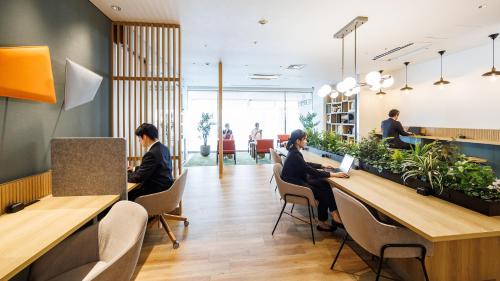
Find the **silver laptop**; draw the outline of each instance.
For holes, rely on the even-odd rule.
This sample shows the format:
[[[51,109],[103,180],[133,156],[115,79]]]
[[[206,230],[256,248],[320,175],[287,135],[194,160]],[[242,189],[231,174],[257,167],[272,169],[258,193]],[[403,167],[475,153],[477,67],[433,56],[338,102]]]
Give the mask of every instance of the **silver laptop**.
[[[326,169],[326,171],[331,172],[342,172],[348,174],[351,168],[354,161],[354,157],[350,155],[346,154],[343,159],[339,168],[330,169]]]

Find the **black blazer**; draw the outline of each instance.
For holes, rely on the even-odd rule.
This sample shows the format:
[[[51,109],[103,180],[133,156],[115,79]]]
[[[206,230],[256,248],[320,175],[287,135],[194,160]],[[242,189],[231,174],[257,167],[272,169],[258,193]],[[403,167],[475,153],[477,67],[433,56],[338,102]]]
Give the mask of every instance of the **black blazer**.
[[[173,184],[172,169],[172,163],[169,149],[159,141],[152,146],[148,152],[144,154],[141,164],[134,172],[130,173],[129,172],[128,181],[134,183],[141,183],[141,189],[146,189],[148,194],[167,190]]]
[[[290,183],[303,186],[309,186],[308,182],[308,178],[326,178],[330,176],[329,172],[317,170],[321,168],[321,164],[310,163],[305,161],[302,154],[296,147],[292,147],[289,151],[286,157],[283,168],[281,176],[282,179],[287,182]]]
[[[411,135],[405,131],[401,123],[391,118],[389,118],[383,121],[382,120],[381,126],[383,138],[387,138],[391,137],[392,138],[387,141],[390,147],[395,148],[404,148],[408,146],[408,144],[407,143],[402,141],[399,136],[402,135],[402,136],[406,136]]]

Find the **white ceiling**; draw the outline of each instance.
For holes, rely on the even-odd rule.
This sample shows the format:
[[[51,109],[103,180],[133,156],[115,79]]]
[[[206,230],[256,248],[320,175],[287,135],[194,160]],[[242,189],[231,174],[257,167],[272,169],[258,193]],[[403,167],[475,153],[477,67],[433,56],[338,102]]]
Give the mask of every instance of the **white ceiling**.
[[[403,68],[403,61],[418,62],[438,57],[437,50],[445,49],[450,53],[473,47],[490,43],[487,34],[500,32],[500,1],[496,0],[343,0],[179,0],[89,0],[113,20],[128,21],[180,23],[182,31],[182,74],[188,86],[217,86],[217,63],[220,59],[224,65],[224,86],[317,87],[324,83],[338,81],[341,77],[341,40],[333,38],[333,34],[356,16],[367,16],[369,21],[358,29],[358,73],[382,69],[388,71]],[[422,51],[395,61],[372,61],[373,56],[410,42],[418,44],[432,43]],[[352,75],[354,70],[354,35],[350,34],[345,40],[346,56],[346,75]],[[247,77],[252,73],[281,74],[279,79],[268,81],[254,81]],[[289,64],[307,64],[303,70],[286,70]],[[109,8],[114,4],[123,9],[119,13]],[[270,23],[263,26],[257,23],[263,17]],[[485,4],[486,8],[477,7]]]

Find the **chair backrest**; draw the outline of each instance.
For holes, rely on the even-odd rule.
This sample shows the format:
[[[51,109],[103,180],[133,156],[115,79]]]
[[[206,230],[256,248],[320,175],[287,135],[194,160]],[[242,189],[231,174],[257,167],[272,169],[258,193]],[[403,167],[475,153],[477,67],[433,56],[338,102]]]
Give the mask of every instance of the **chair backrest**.
[[[277,163],[283,165],[283,162],[281,156],[272,148],[270,148],[269,151],[270,151],[273,163]]]
[[[89,280],[130,280],[135,269],[139,256],[147,224],[148,216],[146,211],[143,207],[136,203],[128,201],[120,201],[112,207],[108,213],[99,223],[98,234],[99,260],[105,263],[101,271],[95,268],[89,274],[96,277],[88,276]],[[82,245],[82,247],[88,247],[92,245]]]
[[[182,199],[186,183],[186,182],[188,172],[187,168],[174,182],[168,190],[143,196],[138,197],[135,202],[143,206],[147,211],[149,215],[158,215],[170,212],[176,209]]]
[[[279,142],[283,142],[288,141],[289,137],[289,135],[285,134],[281,134],[277,135],[277,137],[279,141]]]
[[[223,152],[234,152],[235,150],[235,141],[233,140],[223,140]]]
[[[427,255],[431,255],[432,251],[432,244],[428,241],[407,229],[383,223],[377,220],[366,207],[361,202],[339,189],[335,188],[333,191],[335,199],[342,222],[346,230],[352,238],[354,240],[367,251],[375,255],[380,256],[380,251],[383,245],[392,243],[396,244],[400,243],[411,244],[421,244],[427,248]],[[398,249],[391,249],[388,253],[387,257],[418,257],[420,253],[420,249],[415,249],[402,248]]]
[[[312,190],[306,187],[301,186],[289,183],[282,180],[281,175],[283,167],[281,164],[277,163],[273,165],[273,171],[276,182],[280,195],[282,199],[286,200],[287,203],[293,203],[307,206],[308,203],[315,208],[316,205],[316,201],[313,194]]]
[[[262,139],[260,140],[256,140],[256,148],[257,152],[268,152],[269,150],[269,148],[273,148],[274,146],[274,140],[272,139]]]

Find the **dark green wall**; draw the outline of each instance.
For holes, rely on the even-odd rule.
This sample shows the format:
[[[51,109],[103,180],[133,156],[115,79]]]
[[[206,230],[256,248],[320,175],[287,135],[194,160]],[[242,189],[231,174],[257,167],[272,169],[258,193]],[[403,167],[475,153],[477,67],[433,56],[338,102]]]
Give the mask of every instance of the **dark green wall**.
[[[0,97],[0,183],[17,178],[48,170],[50,166],[49,142],[52,137],[86,137],[109,136],[109,46],[111,21],[87,0],[0,0],[0,46],[49,45],[57,98],[57,105]],[[62,111],[56,127],[64,95],[65,73],[65,61],[66,57],[101,75],[104,79],[94,101],[66,112]]]

